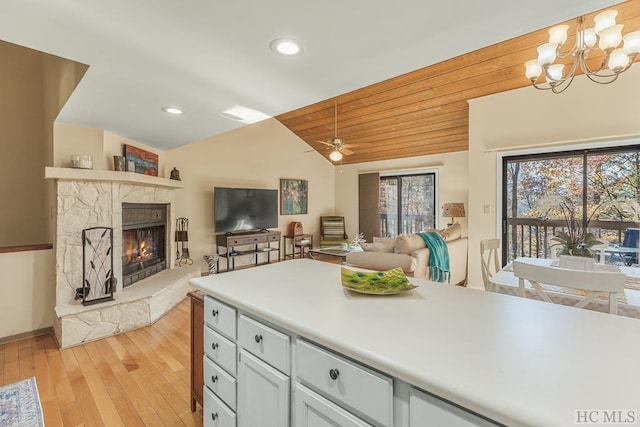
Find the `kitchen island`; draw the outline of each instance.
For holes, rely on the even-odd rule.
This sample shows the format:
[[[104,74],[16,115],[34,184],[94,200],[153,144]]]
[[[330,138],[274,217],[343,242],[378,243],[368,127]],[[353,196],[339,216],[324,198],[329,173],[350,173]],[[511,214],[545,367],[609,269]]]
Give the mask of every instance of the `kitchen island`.
[[[300,417],[321,406],[325,417],[330,409],[342,416],[337,425],[423,426],[423,417],[436,407],[435,419],[446,420],[450,412],[461,425],[489,425],[493,422],[513,426],[563,426],[575,424],[577,411],[621,410],[620,417],[632,410],[637,418],[640,401],[640,320],[627,318],[504,295],[412,279],[419,287],[408,293],[392,296],[372,296],[356,294],[341,288],[340,266],[305,259],[283,262],[256,268],[193,279],[189,282],[209,296],[205,302],[205,331],[205,349],[212,348],[205,357],[205,372],[208,363],[217,368],[219,342],[237,352],[221,371],[230,383],[239,387],[231,405],[209,384],[216,411],[210,412],[205,397],[205,425],[209,425],[208,413],[218,421],[222,410],[235,425],[235,410],[240,425],[253,425],[246,412],[263,412],[243,401],[255,402],[242,387],[243,379],[263,378],[262,374],[250,375],[259,363],[269,369],[271,385],[279,383],[277,398],[268,402],[278,405],[279,424],[304,425]],[[381,402],[370,407],[349,395],[348,380],[372,381],[365,391]],[[326,358],[342,368],[328,368],[326,378],[316,379],[313,366],[323,369]],[[276,352],[265,348],[272,336],[277,345]],[[389,378],[392,384],[391,404],[385,392]],[[321,402],[307,407],[297,401]],[[347,376],[355,365],[354,375]]]

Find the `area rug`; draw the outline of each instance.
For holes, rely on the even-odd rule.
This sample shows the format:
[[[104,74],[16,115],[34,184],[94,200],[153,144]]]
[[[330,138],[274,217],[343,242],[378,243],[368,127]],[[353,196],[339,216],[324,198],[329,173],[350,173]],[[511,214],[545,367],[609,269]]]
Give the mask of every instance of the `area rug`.
[[[44,425],[43,416],[35,376],[27,379],[11,384],[0,387],[0,426],[40,427]]]

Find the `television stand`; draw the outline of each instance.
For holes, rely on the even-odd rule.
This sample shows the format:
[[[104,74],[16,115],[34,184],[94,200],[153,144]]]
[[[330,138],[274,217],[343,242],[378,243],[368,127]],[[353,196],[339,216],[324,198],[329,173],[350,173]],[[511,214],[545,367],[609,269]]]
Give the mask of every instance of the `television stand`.
[[[218,256],[217,267],[217,271],[220,272],[219,263],[219,258],[226,258],[227,271],[235,270],[235,258],[244,255],[249,255],[253,256],[253,266],[269,263],[271,263],[271,252],[277,252],[276,260],[280,259],[280,245],[281,231],[260,230],[256,231],[216,234],[216,253]],[[259,261],[259,254],[266,254],[266,261]],[[279,243],[276,247],[271,246],[274,243]]]

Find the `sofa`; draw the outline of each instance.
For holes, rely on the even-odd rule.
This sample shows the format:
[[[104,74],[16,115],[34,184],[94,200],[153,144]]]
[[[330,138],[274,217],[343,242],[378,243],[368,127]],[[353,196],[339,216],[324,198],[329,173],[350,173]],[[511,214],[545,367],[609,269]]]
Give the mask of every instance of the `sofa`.
[[[346,257],[346,262],[353,266],[378,271],[382,271],[394,268],[401,267],[407,276],[429,280],[429,261],[430,251],[421,237],[416,234],[402,234],[394,239],[374,238],[373,243],[362,243],[362,252],[351,251]],[[461,236],[460,224],[458,223],[444,230],[426,230],[430,231],[438,231],[446,242],[449,254],[450,266],[450,284],[466,284],[467,273],[468,238]]]

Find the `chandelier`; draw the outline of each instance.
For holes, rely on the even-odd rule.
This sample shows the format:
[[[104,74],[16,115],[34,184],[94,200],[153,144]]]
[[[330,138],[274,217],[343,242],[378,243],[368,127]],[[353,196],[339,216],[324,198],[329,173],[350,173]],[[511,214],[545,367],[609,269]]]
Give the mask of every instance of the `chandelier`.
[[[617,79],[620,74],[629,69],[640,50],[640,31],[634,31],[623,37],[622,32],[623,24],[616,24],[617,10],[608,10],[594,16],[594,27],[585,28],[584,17],[577,18],[577,29],[575,37],[575,43],[570,50],[563,53],[562,49],[567,39],[568,25],[558,25],[549,30],[549,41],[537,48],[539,58],[525,62],[525,74],[535,88],[542,90],[550,90],[554,93],[561,93],[570,86],[579,68],[591,81],[601,84],[611,83]],[[604,54],[604,59],[597,69],[591,69],[587,62],[590,53],[600,49]],[[573,57],[569,70],[565,74],[565,66],[570,64],[555,63],[557,58],[563,59]],[[546,81],[539,83],[539,78],[543,73]],[[622,41],[624,46],[618,47]]]

